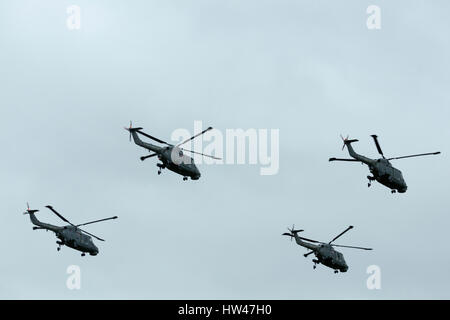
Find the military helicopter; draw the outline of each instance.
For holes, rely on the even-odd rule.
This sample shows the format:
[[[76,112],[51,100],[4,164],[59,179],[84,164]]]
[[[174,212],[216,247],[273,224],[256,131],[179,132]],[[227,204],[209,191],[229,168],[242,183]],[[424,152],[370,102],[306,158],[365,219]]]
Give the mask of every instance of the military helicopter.
[[[192,158],[184,154],[184,152],[189,152],[218,160],[222,159],[212,156],[179,147],[182,145],[214,128],[210,127],[182,142],[176,145],[173,145],[143,132],[141,127],[135,128],[132,127],[132,123],[130,121],[130,127],[125,129],[130,132],[130,142],[132,136],[136,145],[140,146],[152,152],[150,155],[140,157],[141,162],[152,157],[157,156],[161,163],[157,163],[158,171],[158,175],[160,175],[162,169],[166,168],[183,176],[183,181],[186,181],[189,177],[193,180],[198,180],[201,175]],[[167,145],[163,147],[144,142],[139,138],[138,133],[159,143]]]
[[[82,252],[81,256],[85,256],[86,252],[93,256],[97,255],[100,252],[93,242],[91,236],[101,241],[106,241],[86,231],[79,228],[81,226],[117,218],[117,216],[93,221],[76,225],[73,224],[61,215],[49,205],[46,207],[56,214],[61,219],[70,225],[60,227],[45,223],[38,220],[34,214],[40,210],[31,210],[27,202],[27,210],[23,214],[29,214],[31,222],[34,224],[33,230],[37,230],[41,229],[53,231],[59,240],[56,243],[58,244],[57,251],[60,251],[62,245],[65,245],[69,247]]]
[[[306,238],[298,236],[298,233],[305,230],[295,230],[293,225],[292,229],[288,228],[289,232],[281,234],[295,239],[297,244],[301,246],[305,247],[311,250],[311,251],[303,255],[306,257],[311,254],[314,253],[317,259],[311,260],[314,262],[313,269],[316,269],[316,265],[320,263],[332,269],[334,269],[334,273],[345,272],[349,269],[342,254],[334,249],[333,247],[341,247],[357,249],[368,250],[372,250],[372,248],[368,248],[351,246],[332,244],[338,238],[348,231],[354,227],[350,225],[346,230],[342,232],[328,243],[326,243]],[[319,243],[317,244],[311,244],[313,243]]]
[[[390,188],[392,193],[397,193],[395,192],[403,193],[407,191],[407,186],[403,178],[401,171],[393,167],[389,161],[392,160],[414,157],[440,154],[440,151],[436,152],[419,154],[398,157],[388,158],[386,159],[379,144],[377,135],[371,135],[374,141],[378,151],[382,158],[378,159],[371,159],[356,153],[351,144],[351,143],[359,141],[356,139],[348,139],[348,135],[346,139],[341,136],[344,143],[342,151],[346,145],[350,155],[353,159],[330,158],[329,161],[347,161],[360,162],[368,165],[372,176],[368,175],[368,187],[370,187],[373,180],[375,180],[389,188]]]

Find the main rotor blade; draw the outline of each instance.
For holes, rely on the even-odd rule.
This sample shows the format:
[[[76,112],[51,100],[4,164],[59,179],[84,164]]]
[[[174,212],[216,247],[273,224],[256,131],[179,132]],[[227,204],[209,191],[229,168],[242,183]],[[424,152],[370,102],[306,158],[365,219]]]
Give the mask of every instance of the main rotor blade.
[[[119,218],[116,216],[111,217],[102,219],[89,222],[81,224],[76,225],[76,227],[77,227],[81,226],[95,223],[109,220],[115,219]]]
[[[378,151],[379,153],[380,154],[381,154],[383,158],[385,158],[382,151],[379,143],[377,137],[378,139],[377,135],[371,135],[374,140],[375,143]]]
[[[219,158],[214,156],[208,155],[198,152],[197,152],[190,150],[182,148],[180,148],[181,150],[192,153],[200,155],[211,158],[218,160],[222,160],[222,158]]]
[[[294,237],[292,234],[288,233],[283,233],[282,235],[293,237]]]
[[[358,160],[354,159],[350,159],[334,158],[329,158],[329,161],[342,161],[357,162],[361,162]]]
[[[349,226],[349,227],[338,235],[332,240],[328,243],[330,244],[338,238],[348,231],[353,228],[353,226]]]
[[[98,237],[86,231],[79,228],[77,229],[97,239],[101,241],[105,241],[105,240]]]
[[[332,246],[337,247],[353,248],[355,249],[370,250],[374,250],[371,248],[360,247],[352,246],[340,245],[332,244]]]
[[[199,133],[184,141],[176,145],[178,147],[185,143],[190,141],[199,136],[204,134],[206,132],[213,129],[212,127],[208,127],[208,128]]]
[[[418,154],[405,156],[390,158],[386,160],[391,160],[407,158],[414,157],[430,155],[436,155],[441,153],[439,150],[438,152],[428,153]]]
[[[154,137],[144,132],[139,129],[140,130],[136,130],[136,132],[140,134],[160,143],[165,144],[169,146],[173,146],[173,145],[168,143],[164,141]]]
[[[48,205],[45,207],[49,209],[53,212],[61,219],[65,222],[70,224],[71,225],[77,227],[69,221],[60,214],[54,209],[53,208],[52,206]]]

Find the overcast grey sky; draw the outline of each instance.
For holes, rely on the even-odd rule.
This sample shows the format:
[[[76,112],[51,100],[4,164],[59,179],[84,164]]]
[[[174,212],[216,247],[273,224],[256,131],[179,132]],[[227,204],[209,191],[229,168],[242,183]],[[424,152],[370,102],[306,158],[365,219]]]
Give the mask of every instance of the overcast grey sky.
[[[8,0],[0,2],[0,80],[2,200],[0,206],[3,227],[1,232],[0,299],[194,299],[239,298],[274,299],[449,299],[450,261],[448,251],[449,209],[448,184],[450,177],[448,158],[450,84],[448,1],[321,1],[280,0],[102,1],[80,0],[28,1]],[[122,129],[132,120],[153,135],[167,140],[177,127],[192,130],[195,119],[223,131],[236,128],[280,129],[280,170],[276,176],[261,176],[257,165],[200,165],[201,180],[184,182],[179,175],[166,171],[158,177],[154,158],[141,163],[139,158],[147,152],[128,141],[128,133]],[[329,156],[345,157],[339,133],[361,140],[354,145],[356,151],[371,157],[378,156],[370,134],[377,133],[385,155],[393,156],[441,150],[441,156],[395,161],[409,187],[407,193],[394,195],[377,183],[367,189],[367,167],[352,163],[328,163]],[[75,224],[117,214],[120,219],[86,227],[89,231],[106,239],[105,243],[97,241],[99,256],[81,258],[78,252],[65,247],[57,253],[54,234],[34,230],[27,216],[22,215],[28,200],[41,220],[60,225],[64,224],[43,206],[51,204]],[[351,224],[356,227],[338,241],[343,244],[374,247],[370,252],[342,248],[350,271],[337,275],[322,265],[313,271],[311,259],[301,256],[307,251],[280,235],[293,223],[311,238],[327,242]],[[373,3],[381,8],[381,30],[366,29],[366,8]],[[81,290],[66,289],[66,268],[70,265],[81,266]],[[381,290],[366,289],[366,267],[377,264],[381,269]],[[67,6],[75,4],[81,8],[81,30],[67,30]]]

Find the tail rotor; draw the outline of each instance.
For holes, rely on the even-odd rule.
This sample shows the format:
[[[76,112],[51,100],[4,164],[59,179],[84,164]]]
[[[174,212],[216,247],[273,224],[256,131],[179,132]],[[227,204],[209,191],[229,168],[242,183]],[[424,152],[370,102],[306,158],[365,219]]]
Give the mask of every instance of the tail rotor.
[[[289,232],[290,233],[283,233],[282,235],[290,236],[291,238],[291,242],[296,233],[304,231],[305,230],[299,229],[300,230],[295,230],[295,225],[293,225],[291,229],[289,227],[287,228]]]
[[[125,130],[129,131],[130,135],[129,133],[129,140],[131,143],[131,138],[132,138],[131,134],[132,126],[132,121],[130,121],[130,123],[129,128],[126,128],[125,126]]]
[[[136,127],[135,129],[132,125],[132,121],[130,121],[130,123],[129,127],[124,127],[125,130],[129,131],[130,135],[129,133],[129,140],[131,143],[132,136],[132,132],[138,132],[143,134],[145,134],[140,131],[140,130],[144,128],[140,127]]]
[[[342,149],[343,151],[346,145],[347,140],[348,142],[349,135],[347,135],[347,136],[344,140],[344,137],[342,135],[342,133],[340,136],[343,141],[343,145]]]
[[[23,213],[24,215],[27,214],[31,214],[39,211],[40,210],[36,210],[30,209],[29,204],[27,201],[27,210]]]
[[[341,134],[340,136],[343,141],[343,145],[342,150],[344,150],[345,146],[354,142],[356,142],[359,140],[355,139],[349,139],[349,135],[348,134],[346,138],[344,138]]]

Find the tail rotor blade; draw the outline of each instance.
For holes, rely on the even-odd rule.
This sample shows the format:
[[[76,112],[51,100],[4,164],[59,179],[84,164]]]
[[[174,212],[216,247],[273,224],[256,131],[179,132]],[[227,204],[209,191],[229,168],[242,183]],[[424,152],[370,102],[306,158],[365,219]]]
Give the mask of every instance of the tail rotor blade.
[[[341,133],[340,136],[343,141],[343,145],[342,150],[344,150],[346,143],[349,137],[349,136],[348,134],[346,138],[344,138]]]
[[[30,209],[29,204],[27,201],[27,210],[23,213],[24,215],[26,214],[30,214],[40,211],[38,210],[34,210]]]
[[[281,235],[288,236],[291,238],[291,242],[292,240],[292,239],[294,236],[290,233],[284,233]]]
[[[129,140],[131,143],[131,135],[132,121],[130,121],[129,132]]]

